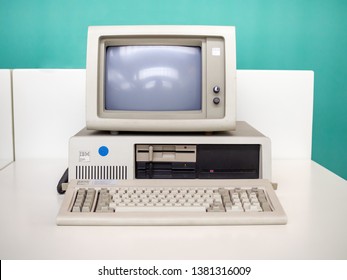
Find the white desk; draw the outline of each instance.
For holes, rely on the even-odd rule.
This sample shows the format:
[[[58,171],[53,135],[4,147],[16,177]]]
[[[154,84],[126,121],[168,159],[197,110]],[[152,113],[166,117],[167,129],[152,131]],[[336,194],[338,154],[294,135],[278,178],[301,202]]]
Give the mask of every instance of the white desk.
[[[347,182],[312,161],[304,160],[274,160],[273,165],[273,180],[279,184],[277,194],[288,216],[288,224],[281,226],[262,226],[164,227],[61,227],[55,225],[55,219],[63,197],[56,193],[56,184],[67,165],[66,160],[19,160],[0,172],[0,259],[207,259],[347,259],[347,189]]]

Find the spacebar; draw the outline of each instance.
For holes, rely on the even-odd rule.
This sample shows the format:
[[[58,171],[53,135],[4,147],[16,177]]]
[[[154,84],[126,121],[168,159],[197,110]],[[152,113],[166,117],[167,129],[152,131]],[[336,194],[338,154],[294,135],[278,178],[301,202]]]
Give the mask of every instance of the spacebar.
[[[206,208],[202,206],[193,206],[189,207],[181,206],[173,207],[175,206],[170,206],[164,207],[166,206],[161,207],[157,206],[151,207],[133,206],[135,207],[116,207],[115,212],[206,212]]]

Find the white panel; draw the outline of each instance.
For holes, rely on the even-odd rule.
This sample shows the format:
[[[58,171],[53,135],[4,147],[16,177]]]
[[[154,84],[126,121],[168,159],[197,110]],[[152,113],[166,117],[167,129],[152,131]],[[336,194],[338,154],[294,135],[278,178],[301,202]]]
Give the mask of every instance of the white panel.
[[[16,158],[68,158],[68,139],[85,125],[85,70],[15,70],[13,74],[14,83],[15,131]],[[273,158],[280,159],[288,158],[311,159],[313,91],[313,71],[274,71],[252,70],[237,70],[238,78],[237,119],[245,121],[267,136],[271,138]]]
[[[85,70],[13,70],[15,137],[16,159],[31,158],[68,158],[68,141],[71,136],[85,126]]]
[[[237,119],[246,121],[267,136],[271,138],[273,158],[280,159],[311,159],[312,124],[313,104],[313,91],[314,73],[311,71],[270,71],[248,70],[239,70],[237,73],[238,92],[237,101]]]
[[[6,70],[2,69],[4,70],[0,70],[0,169],[1,169],[13,161],[13,140],[12,117],[12,100],[11,77],[11,70]]]

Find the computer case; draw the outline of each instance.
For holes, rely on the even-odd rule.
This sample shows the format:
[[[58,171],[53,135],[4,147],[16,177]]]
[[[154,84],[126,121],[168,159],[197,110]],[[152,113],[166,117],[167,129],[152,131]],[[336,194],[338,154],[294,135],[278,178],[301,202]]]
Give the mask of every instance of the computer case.
[[[126,133],[112,134],[108,132],[83,129],[69,140],[69,179],[108,180],[149,179],[266,179],[271,180],[271,140],[245,122],[237,122],[235,131],[226,132],[204,133]]]

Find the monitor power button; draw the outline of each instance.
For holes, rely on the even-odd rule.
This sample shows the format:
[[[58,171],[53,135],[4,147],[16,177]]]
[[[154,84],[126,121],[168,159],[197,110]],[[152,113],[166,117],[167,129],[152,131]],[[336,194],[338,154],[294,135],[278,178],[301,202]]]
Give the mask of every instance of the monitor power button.
[[[220,103],[220,98],[216,97],[213,99],[213,103],[217,105]]]

